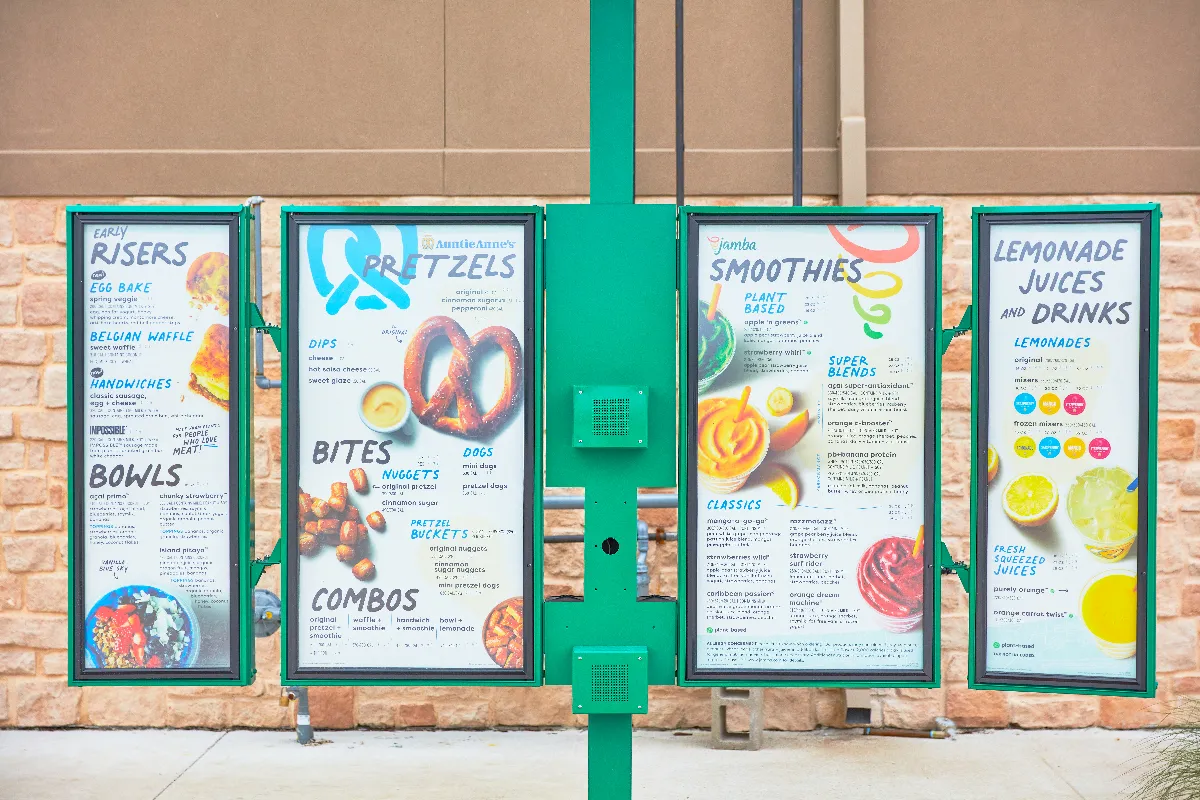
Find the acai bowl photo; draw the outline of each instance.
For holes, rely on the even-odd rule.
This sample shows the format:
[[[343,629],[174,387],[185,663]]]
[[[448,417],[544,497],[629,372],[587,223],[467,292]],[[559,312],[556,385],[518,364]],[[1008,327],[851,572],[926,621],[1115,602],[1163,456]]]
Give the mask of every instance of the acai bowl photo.
[[[151,669],[184,668],[193,666],[199,649],[198,630],[192,610],[176,597],[158,588],[144,585],[130,585],[110,591],[93,606],[85,621],[87,667],[113,669]]]

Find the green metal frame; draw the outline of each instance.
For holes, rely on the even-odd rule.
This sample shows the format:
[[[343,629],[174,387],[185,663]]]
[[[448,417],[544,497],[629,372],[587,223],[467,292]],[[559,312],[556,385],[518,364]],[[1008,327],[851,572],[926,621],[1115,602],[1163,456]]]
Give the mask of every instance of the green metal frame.
[[[679,418],[678,553],[679,617],[677,645],[680,661],[677,685],[703,687],[753,687],[936,688],[940,683],[941,669],[940,640],[941,580],[935,575],[932,600],[925,619],[932,627],[932,680],[925,681],[873,679],[858,681],[801,679],[795,680],[696,680],[686,678],[684,663],[687,654],[688,542],[688,476],[690,471],[683,439],[693,429],[692,412],[686,399],[689,327],[695,298],[689,297],[688,263],[688,222],[690,215],[721,216],[757,215],[800,218],[833,214],[875,216],[884,221],[889,217],[931,214],[936,216],[936,237],[926,246],[935,248],[935,280],[940,298],[942,281],[942,209],[937,207],[720,207],[684,206],[680,216],[680,254],[678,264],[679,310]],[[935,566],[947,567],[945,548],[941,538],[941,498],[939,493],[925,502],[933,504],[933,530],[925,532],[927,546],[933,548]],[[938,357],[925,367],[934,369],[935,432],[941,430],[942,364],[940,357],[955,329],[946,329],[940,333]],[[941,447],[934,447],[934,487],[941,486]]]
[[[973,565],[967,568],[970,580],[969,601],[968,689],[1151,698],[1156,695],[1156,554],[1158,366],[1160,245],[1160,229],[1161,211],[1158,203],[1063,206],[974,207],[972,217],[972,285],[973,307],[978,308],[979,272],[979,223],[981,215],[1050,215],[1065,214],[1131,212],[1151,212],[1150,261],[1148,265],[1150,331],[1149,335],[1147,407],[1149,433],[1145,444],[1152,475],[1139,476],[1139,491],[1143,491],[1147,508],[1147,541],[1145,570],[1149,578],[1146,583],[1146,629],[1147,687],[1145,691],[1088,688],[1081,686],[1050,686],[1036,683],[1020,684],[989,682],[976,674],[976,650],[981,632],[975,627],[979,593],[977,587],[978,572]],[[979,393],[979,336],[972,335],[972,391],[971,458],[973,467],[978,446],[977,413],[981,400]],[[977,502],[979,471],[972,468],[970,472],[970,543],[972,556],[976,552],[979,508]],[[979,328],[979,314],[975,314],[970,328],[973,333]]]
[[[357,217],[388,215],[444,217],[448,220],[466,216],[532,215],[534,222],[534,249],[532,263],[534,335],[525,350],[526,369],[538,376],[543,375],[544,329],[544,210],[539,206],[480,206],[476,207],[424,206],[316,206],[286,205],[281,208],[281,321],[277,342],[280,346],[282,371],[281,446],[284,454],[281,476],[281,534],[273,552],[274,562],[281,565],[281,593],[285,623],[281,628],[281,674],[286,676],[290,673],[288,629],[286,622],[288,589],[291,578],[288,553],[295,540],[283,532],[295,530],[295,505],[289,502],[290,467],[287,455],[290,451],[289,422],[293,399],[290,395],[290,329],[296,324],[295,309],[291,308],[289,286],[288,218],[292,214],[345,215],[349,224]],[[543,566],[543,507],[541,485],[543,449],[535,445],[527,456],[533,459],[534,490],[533,495],[533,607],[525,610],[527,635],[533,643],[534,678],[530,679],[377,679],[303,678],[302,685],[338,686],[353,685],[396,686],[541,686]],[[542,430],[543,398],[540,391],[527,398],[527,409],[534,417],[536,430]]]
[[[68,684],[72,686],[242,686],[251,684],[255,676],[255,642],[253,632],[253,584],[251,576],[254,547],[253,506],[254,488],[252,462],[253,442],[253,379],[249,309],[251,299],[249,222],[252,216],[248,208],[242,205],[216,206],[105,206],[71,205],[66,208],[67,292],[67,387],[73,387],[80,378],[73,349],[75,326],[84,322],[75,319],[73,298],[76,268],[74,261],[73,221],[76,214],[95,214],[146,215],[148,223],[157,215],[239,214],[239,297],[235,298],[240,334],[238,343],[239,361],[239,396],[237,410],[239,426],[239,474],[233,477],[239,488],[239,547],[236,553],[240,603],[240,656],[236,678],[195,680],[182,673],[179,679],[139,679],[132,676],[128,679],[91,678],[76,675],[74,655],[82,644],[76,641],[75,599],[76,585],[76,558],[68,558]],[[67,508],[68,553],[73,553],[76,535],[74,514],[78,499],[74,480],[76,464],[74,436],[76,417],[83,410],[74,408],[73,391],[67,391],[68,485]]]

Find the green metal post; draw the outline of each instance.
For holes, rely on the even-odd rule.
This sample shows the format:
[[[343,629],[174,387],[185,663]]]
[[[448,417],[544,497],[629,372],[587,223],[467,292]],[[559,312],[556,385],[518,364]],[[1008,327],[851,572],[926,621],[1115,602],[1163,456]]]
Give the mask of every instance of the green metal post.
[[[591,202],[595,204],[633,203],[634,198],[634,103],[635,81],[635,0],[592,0],[590,10],[590,176]]]
[[[588,800],[602,800],[632,797],[632,717],[628,714],[593,714],[589,716],[588,741]]]
[[[675,310],[676,208],[672,205],[634,205],[634,0],[591,0],[591,198],[590,204],[547,207],[546,275],[546,486],[583,487],[585,496],[584,597],[544,604],[545,683],[572,684],[572,711],[588,715],[588,790],[591,800],[627,800],[632,794],[632,713],[647,713],[648,684],[675,684],[677,603],[662,599],[638,599],[636,577],[637,488],[675,484]],[[612,434],[610,428],[592,426],[575,433],[576,420],[595,413],[598,403],[622,404],[644,424],[642,438],[622,445],[592,439]]]

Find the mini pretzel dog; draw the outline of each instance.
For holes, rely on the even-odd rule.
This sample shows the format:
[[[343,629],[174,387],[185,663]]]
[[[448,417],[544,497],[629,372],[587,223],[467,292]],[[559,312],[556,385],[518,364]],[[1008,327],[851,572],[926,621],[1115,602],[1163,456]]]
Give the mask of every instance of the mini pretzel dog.
[[[446,316],[434,316],[424,321],[414,333],[404,358],[404,384],[412,402],[412,411],[423,424],[443,432],[470,438],[484,437],[502,425],[518,407],[522,389],[523,360],[520,341],[510,330],[501,326],[490,326],[469,337],[458,323]],[[475,398],[472,380],[472,364],[476,352],[489,341],[499,346],[505,357],[505,378],[500,398],[491,409],[481,414]],[[445,335],[453,348],[448,373],[428,400],[423,394],[421,384],[427,352],[432,340]],[[452,401],[457,398],[458,418],[445,416]]]

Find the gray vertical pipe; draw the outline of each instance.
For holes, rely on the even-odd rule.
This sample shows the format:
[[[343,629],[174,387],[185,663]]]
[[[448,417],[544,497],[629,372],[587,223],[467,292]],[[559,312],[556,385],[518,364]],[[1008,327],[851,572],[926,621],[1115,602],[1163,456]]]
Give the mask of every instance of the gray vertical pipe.
[[[681,207],[685,201],[685,178],[684,155],[685,151],[684,132],[684,0],[676,0],[675,9],[675,96],[676,103],[675,132],[676,193],[676,204]]]
[[[793,84],[792,179],[793,206],[801,206],[803,202],[802,188],[803,180],[803,102],[802,98],[803,82],[803,0],[793,0]]]
[[[309,705],[308,690],[306,686],[290,686],[285,689],[297,702],[296,724],[297,742],[303,745],[311,742],[315,736],[311,725]]]

